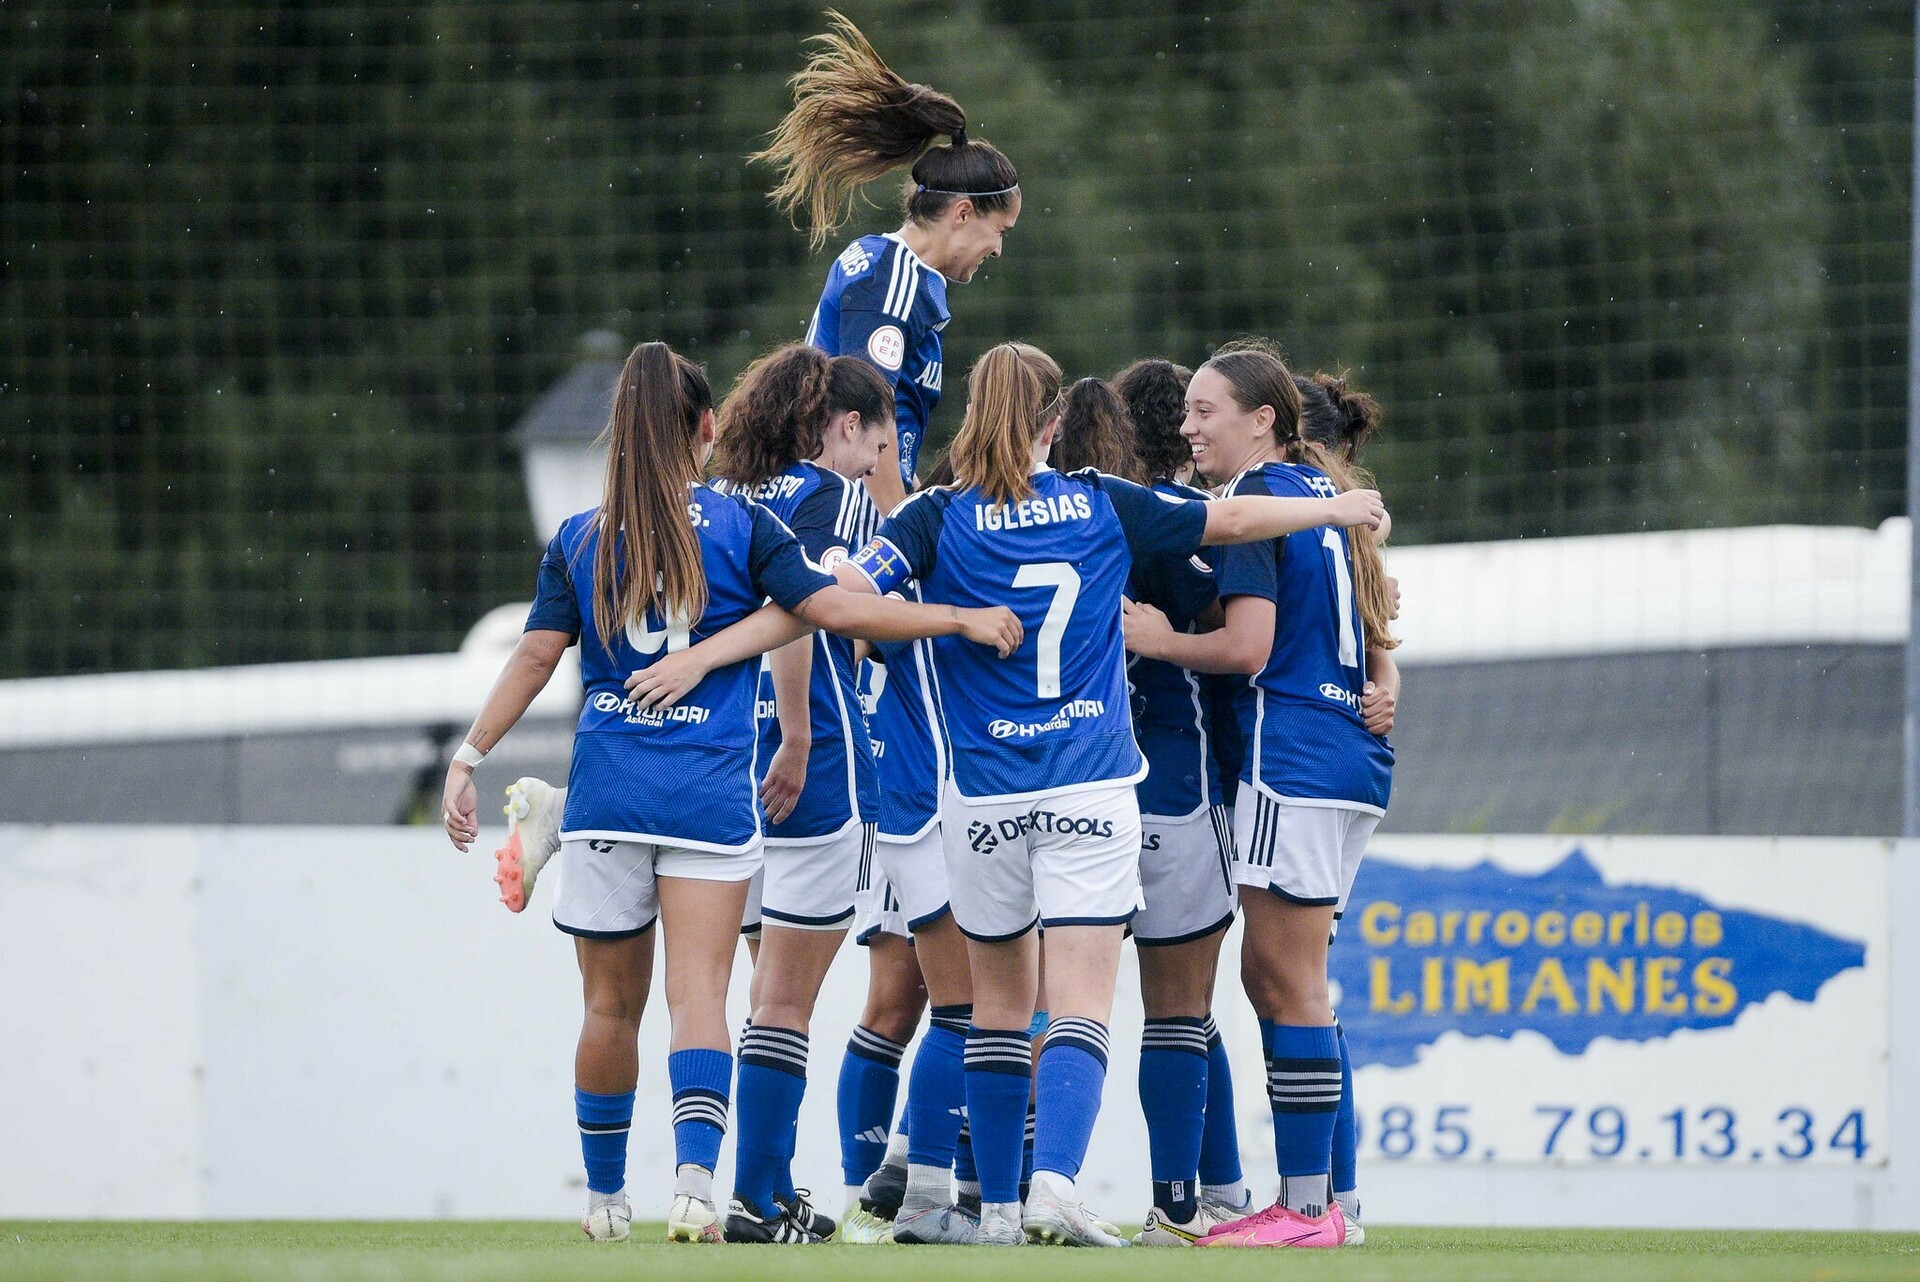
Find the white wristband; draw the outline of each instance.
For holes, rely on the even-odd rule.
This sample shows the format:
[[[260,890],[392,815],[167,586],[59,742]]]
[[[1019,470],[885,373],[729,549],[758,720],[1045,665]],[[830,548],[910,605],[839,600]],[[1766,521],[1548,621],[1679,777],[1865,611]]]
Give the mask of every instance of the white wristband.
[[[466,765],[470,768],[475,767],[483,761],[487,754],[470,743],[463,742],[452,758],[455,763]]]

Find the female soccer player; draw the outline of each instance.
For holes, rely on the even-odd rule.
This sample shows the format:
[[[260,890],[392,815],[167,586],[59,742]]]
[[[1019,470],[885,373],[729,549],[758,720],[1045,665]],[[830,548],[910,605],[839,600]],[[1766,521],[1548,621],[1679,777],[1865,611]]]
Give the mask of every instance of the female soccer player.
[[[957,486],[921,492],[895,512],[870,544],[836,572],[844,585],[887,593],[914,581],[929,602],[1006,601],[1034,625],[1034,637],[1005,672],[996,672],[947,644],[932,647],[933,666],[943,698],[954,775],[940,815],[952,913],[971,944],[975,1012],[965,1053],[966,1108],[982,1185],[981,1243],[1044,1241],[1115,1247],[1124,1243],[1091,1223],[1074,1190],[1105,1076],[1107,1030],[1122,930],[1139,906],[1140,821],[1133,786],[1146,772],[1131,731],[1119,621],[1123,590],[1133,560],[1159,554],[1193,555],[1202,544],[1253,541],[1325,525],[1376,522],[1382,510],[1371,493],[1298,501],[1192,503],[1093,472],[1066,477],[1044,466],[1054,438],[1060,386],[1058,365],[1034,347],[1004,343],[985,354],[969,375],[969,404],[953,450]],[[1051,1020],[1037,1074],[1034,1176],[1023,1215],[1018,1193],[1040,946],[1033,928],[1044,925]]]
[[[949,611],[846,592],[809,565],[799,544],[770,512],[700,483],[700,472],[713,441],[711,398],[705,373],[662,343],[645,343],[629,353],[615,390],[603,502],[565,522],[547,549],[526,630],[447,772],[442,815],[449,838],[463,852],[478,834],[472,769],[519,719],[577,637],[585,695],[574,744],[560,860],[565,870],[554,924],[575,937],[586,1011],[576,1056],[576,1104],[590,1197],[583,1229],[597,1241],[626,1238],[632,1213],[625,1191],[625,1151],[637,1076],[637,1032],[653,969],[653,922],[666,918],[666,988],[673,1034],[668,1070],[674,1093],[677,1182],[667,1230],[674,1241],[715,1241],[721,1234],[709,1187],[724,1128],[732,1062],[724,1013],[734,943],[749,881],[759,866],[761,838],[753,781],[753,648],[728,657],[676,692],[685,700],[667,712],[638,706],[621,689],[629,672],[751,616],[732,641],[765,649],[820,625],[880,641],[959,633],[1009,652],[1019,641],[1018,621],[1005,611]],[[771,1232],[793,1241],[801,1231],[783,1217]]]
[[[816,633],[774,651],[761,682],[761,721],[762,799],[769,823],[760,892],[746,927],[763,929],[756,960],[752,1022],[741,1043],[737,1187],[726,1230],[730,1240],[765,1241],[769,1224],[783,1212],[819,1238],[830,1236],[836,1225],[793,1189],[790,1166],[794,1129],[804,1090],[811,1017],[821,984],[854,916],[856,895],[871,874],[879,802],[872,751],[856,687],[853,648],[841,638]],[[765,355],[742,373],[720,409],[714,469],[719,487],[752,499],[786,522],[816,565],[830,566],[864,543],[879,520],[859,480],[875,471],[892,419],[892,388],[871,365],[851,357],[830,357],[817,347],[794,342]],[[894,1072],[904,1045],[870,1029],[858,1028],[853,1044]]]
[[[1324,527],[1218,553],[1217,581],[1227,620],[1219,632],[1195,636],[1160,627],[1129,630],[1136,652],[1202,671],[1237,671],[1252,678],[1239,703],[1246,756],[1236,808],[1237,875],[1247,924],[1242,960],[1243,982],[1267,1033],[1270,1094],[1282,1188],[1273,1208],[1213,1229],[1201,1245],[1338,1246],[1345,1238],[1344,1216],[1329,1189],[1334,1126],[1342,1092],[1339,1044],[1327,992],[1326,953],[1337,907],[1387,802],[1394,754],[1384,737],[1370,732],[1361,712],[1368,648],[1392,649],[1384,574],[1372,537]],[[1301,396],[1290,371],[1270,345],[1251,343],[1224,347],[1193,375],[1183,431],[1202,472],[1236,475],[1231,495],[1338,495],[1352,483],[1343,461],[1300,433]]]
[[[1347,376],[1322,372],[1293,378],[1301,396],[1301,435],[1345,462],[1356,485],[1373,488],[1372,476],[1357,464],[1358,453],[1378,428],[1382,410],[1373,398],[1349,386]],[[1362,1245],[1365,1239],[1357,1182],[1357,1136],[1350,1050],[1336,1015],[1335,1027],[1340,1049],[1342,1092],[1336,1117],[1331,1158],[1331,1187],[1347,1227],[1343,1245]],[[1392,732],[1401,677],[1390,652],[1371,646],[1368,652],[1368,679],[1363,689],[1361,713],[1369,731],[1382,737]],[[1358,865],[1347,870],[1335,914],[1336,925],[1343,916]],[[1384,543],[1387,531],[1383,526],[1375,541]]]
[[[1220,947],[1235,910],[1230,821],[1222,799],[1207,696],[1199,676],[1157,660],[1136,657],[1130,664],[1135,733],[1149,768],[1136,790],[1142,817],[1141,878],[1144,906],[1133,922],[1145,1018],[1138,1083],[1150,1144],[1153,1202],[1136,1245],[1191,1246],[1215,1225],[1245,1215],[1250,1198],[1240,1169],[1227,1058],[1210,1010]],[[1097,417],[1119,420],[1126,434],[1087,432],[1088,437],[1125,436],[1129,463],[1157,493],[1203,502],[1208,495],[1181,482],[1191,471],[1190,449],[1180,433],[1188,372],[1164,360],[1136,362],[1116,378],[1114,408]],[[1159,607],[1181,631],[1218,615],[1212,567],[1200,557],[1161,556],[1135,563],[1129,587],[1129,599]],[[1073,438],[1068,414],[1061,444]]]
[[[898,477],[879,473],[868,482],[881,512],[892,512],[913,482],[920,448],[942,388],[942,332],[947,324],[946,283],[967,283],[987,259],[997,257],[1020,212],[1019,176],[1006,156],[990,144],[967,137],[965,113],[953,99],[925,85],[910,84],[888,68],[853,22],[830,12],[831,30],[815,39],[820,47],[793,81],[795,104],[754,159],[772,163],[781,174],[772,199],[797,220],[804,215],[816,249],[845,221],[860,187],[904,165],[912,165],[904,196],[904,221],[894,233],[863,236],[847,246],[833,264],[805,339],[834,354],[861,355],[893,380],[896,401]]]

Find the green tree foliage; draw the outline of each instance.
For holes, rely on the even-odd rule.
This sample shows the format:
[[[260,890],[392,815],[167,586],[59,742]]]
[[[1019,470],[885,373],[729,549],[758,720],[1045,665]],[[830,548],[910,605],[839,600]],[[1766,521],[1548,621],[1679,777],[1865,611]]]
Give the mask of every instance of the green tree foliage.
[[[322,6],[8,6],[0,11],[0,668],[17,675],[450,648],[487,607],[527,596],[542,536],[530,524],[510,429],[596,326],[669,341],[708,361],[722,385],[754,352],[801,333],[826,267],[764,202],[768,174],[742,159],[779,116],[817,10],[795,3],[353,3]],[[1913,8],[1887,2],[1516,0],[1229,0],[1200,13],[1143,0],[878,0],[849,9],[899,71],[950,91],[1021,167],[1026,205],[1005,257],[955,295],[940,438],[957,424],[964,368],[986,345],[1013,336],[1041,343],[1077,375],[1156,353],[1192,362],[1238,332],[1274,335],[1303,367],[1348,366],[1391,415],[1372,461],[1393,498],[1401,542],[1782,520],[1876,520],[1900,504]],[[898,183],[881,183],[850,233],[896,226]]]

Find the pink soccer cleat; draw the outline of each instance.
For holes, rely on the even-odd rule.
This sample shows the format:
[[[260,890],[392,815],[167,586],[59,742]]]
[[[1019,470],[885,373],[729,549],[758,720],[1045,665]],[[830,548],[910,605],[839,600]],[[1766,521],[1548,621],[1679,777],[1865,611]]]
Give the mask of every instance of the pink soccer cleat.
[[[1301,1247],[1324,1248],[1342,1246],[1346,1235],[1344,1217],[1337,1203],[1329,1206],[1327,1213],[1318,1217],[1310,1217],[1291,1210],[1280,1202],[1250,1216],[1218,1226],[1196,1244],[1202,1247]]]

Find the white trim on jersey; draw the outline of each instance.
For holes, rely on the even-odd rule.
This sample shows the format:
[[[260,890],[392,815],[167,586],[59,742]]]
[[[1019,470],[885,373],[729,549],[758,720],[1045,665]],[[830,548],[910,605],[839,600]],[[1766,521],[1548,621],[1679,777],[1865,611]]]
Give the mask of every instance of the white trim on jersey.
[[[810,346],[818,346],[818,335],[820,320],[821,307],[818,303],[811,316],[803,343]]]
[[[865,718],[856,706],[851,716],[837,673],[833,667],[827,632],[817,629],[815,662],[827,664],[828,680],[834,694],[843,741],[843,748],[846,761],[847,798],[850,811],[856,820],[861,819],[858,791],[857,753],[854,738],[855,726],[863,737],[867,734]]]
[[[1386,810],[1366,803],[1340,799],[1301,797],[1282,794],[1266,784],[1256,782],[1254,786],[1261,796],[1293,806],[1311,808],[1351,810],[1384,817]]]

